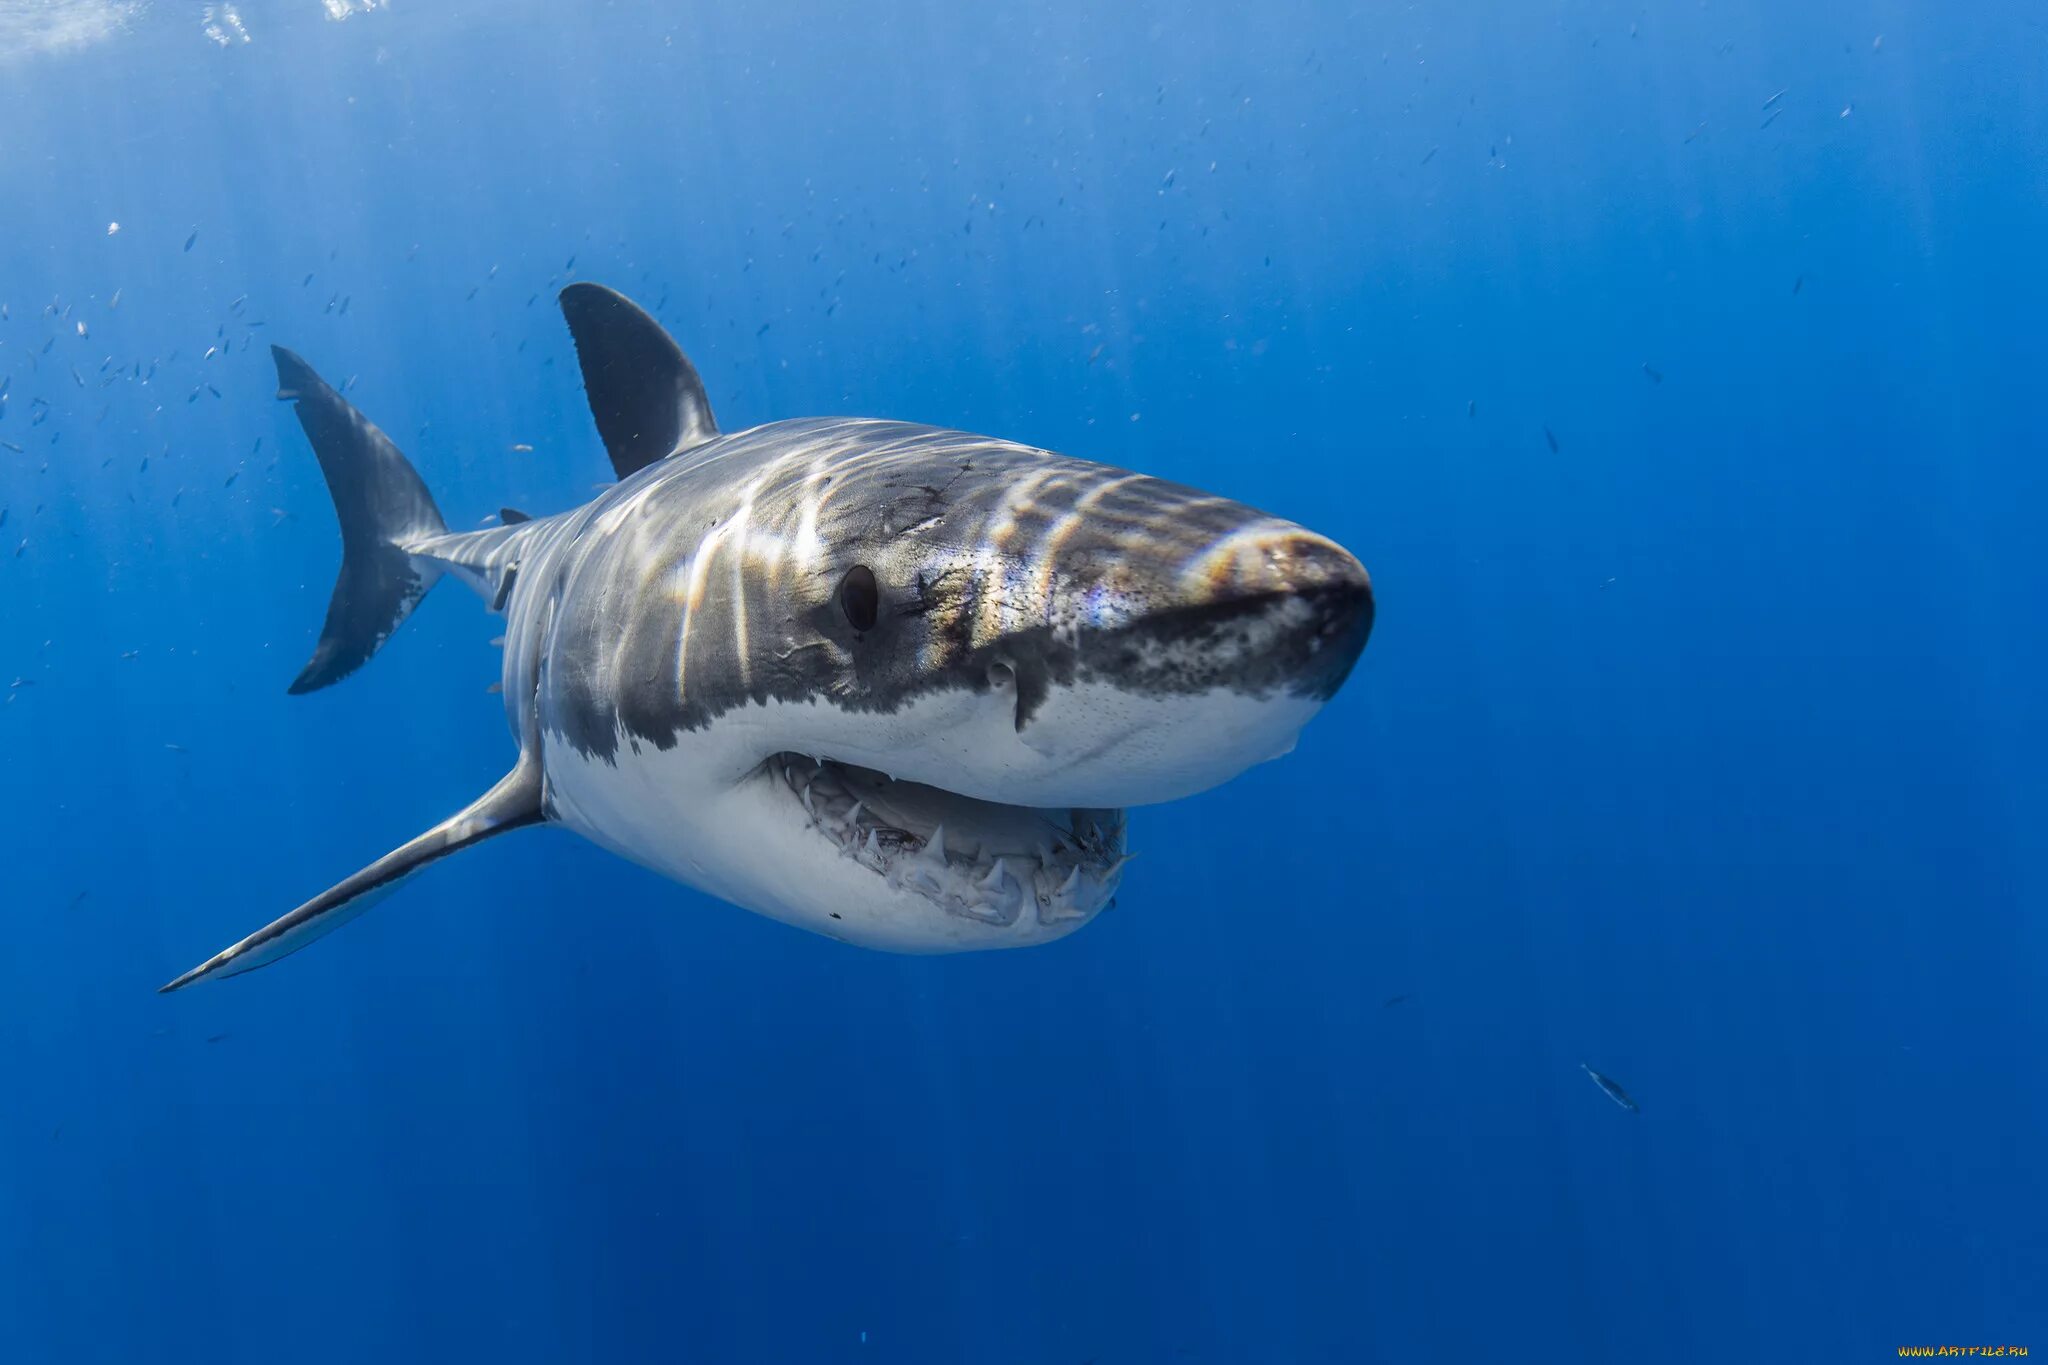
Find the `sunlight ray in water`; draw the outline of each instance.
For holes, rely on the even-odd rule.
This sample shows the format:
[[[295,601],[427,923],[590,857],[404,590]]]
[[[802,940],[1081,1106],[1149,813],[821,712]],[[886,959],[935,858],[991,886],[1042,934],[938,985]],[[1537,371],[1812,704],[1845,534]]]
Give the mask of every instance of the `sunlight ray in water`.
[[[141,0],[0,0],[0,65],[12,59],[80,50],[122,34],[145,6]]]

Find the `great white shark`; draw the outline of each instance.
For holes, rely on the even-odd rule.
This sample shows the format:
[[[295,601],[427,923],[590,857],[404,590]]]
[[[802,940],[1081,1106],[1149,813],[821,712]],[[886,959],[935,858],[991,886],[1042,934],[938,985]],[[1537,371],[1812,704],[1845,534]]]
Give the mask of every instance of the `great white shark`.
[[[918,954],[1033,945],[1068,935],[1111,903],[1127,860],[1125,808],[1190,796],[1284,752],[1349,675],[1371,631],[1375,603],[1367,571],[1340,545],[1293,523],[1196,489],[994,438],[894,421],[802,418],[721,434],[695,368],[661,326],[618,292],[579,283],[560,293],[595,420],[619,481],[576,510],[451,533],[419,475],[391,441],[292,352],[274,347],[281,398],[292,402],[333,495],[343,559],[317,647],[289,691],[325,688],[365,664],[442,575],[460,578],[506,619],[501,695],[519,753],[509,773],[473,804],[169,983],[165,991],[271,964],[340,926],[425,864],[514,828],[555,824],[673,879],[759,913],[856,945]]]

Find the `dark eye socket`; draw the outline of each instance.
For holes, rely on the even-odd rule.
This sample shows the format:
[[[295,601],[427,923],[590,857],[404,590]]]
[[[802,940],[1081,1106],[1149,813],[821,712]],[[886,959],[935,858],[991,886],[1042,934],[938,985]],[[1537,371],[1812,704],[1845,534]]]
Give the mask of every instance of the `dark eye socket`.
[[[848,621],[857,632],[867,632],[875,626],[879,609],[879,586],[873,571],[865,565],[855,565],[845,575],[839,589],[839,602]]]

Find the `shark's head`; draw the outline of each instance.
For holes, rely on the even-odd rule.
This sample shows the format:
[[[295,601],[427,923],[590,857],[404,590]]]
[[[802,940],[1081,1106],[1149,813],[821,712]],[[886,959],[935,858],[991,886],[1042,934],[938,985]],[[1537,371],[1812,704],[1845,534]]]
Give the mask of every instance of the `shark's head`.
[[[1091,919],[1114,895],[1125,856],[1125,808],[1192,795],[1283,752],[1350,673],[1373,623],[1368,574],[1336,543],[1291,523],[1181,485],[978,437],[884,422],[780,423],[723,439],[713,456],[650,481],[639,498],[693,508],[679,523],[619,505],[617,531],[668,540],[634,549],[658,602],[643,597],[611,649],[615,708],[590,698],[603,729],[584,738],[623,772],[668,754],[710,786],[658,831],[673,857],[623,850],[749,907],[852,941],[919,952],[1016,945],[1054,938]],[[584,822],[602,838],[623,813],[611,807]],[[625,800],[659,804],[661,781]]]

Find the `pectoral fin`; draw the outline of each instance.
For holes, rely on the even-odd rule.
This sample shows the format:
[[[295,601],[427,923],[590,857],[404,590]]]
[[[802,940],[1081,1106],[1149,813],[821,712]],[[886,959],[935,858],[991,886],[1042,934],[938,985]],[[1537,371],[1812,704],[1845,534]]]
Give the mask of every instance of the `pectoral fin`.
[[[519,765],[485,795],[454,816],[413,839],[294,910],[160,988],[162,992],[175,991],[203,979],[236,975],[276,962],[348,922],[396,889],[397,884],[431,862],[509,830],[543,822],[540,764],[523,756]]]

